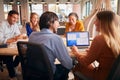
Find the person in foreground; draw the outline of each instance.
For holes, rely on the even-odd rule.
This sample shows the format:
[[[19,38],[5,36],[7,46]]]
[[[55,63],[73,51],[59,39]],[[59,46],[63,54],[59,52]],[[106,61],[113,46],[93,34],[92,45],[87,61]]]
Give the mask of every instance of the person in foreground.
[[[77,13],[72,12],[72,14],[71,12],[68,16],[69,20],[70,21],[66,23],[66,28],[65,32],[69,32],[78,31],[84,31],[84,27],[83,22],[79,20]]]
[[[116,14],[111,11],[100,11],[102,12],[98,12],[96,16],[96,22],[95,20],[96,29],[99,33],[99,35],[98,35],[94,38],[90,47],[89,50],[84,53],[82,53],[78,52],[78,50],[76,46],[73,46],[72,49],[73,53],[76,57],[76,58],[78,61],[78,63],[73,70],[74,71],[78,71],[84,75],[85,76],[92,80],[106,80],[108,75],[115,60],[119,54],[120,52],[120,36],[119,31],[120,31],[118,27],[115,22],[116,18]],[[99,63],[98,67],[93,67],[93,65],[91,65],[95,60]],[[80,79],[77,79],[75,76],[75,80],[78,80]]]
[[[0,44],[8,44],[8,45],[13,42],[15,42],[19,39],[23,39],[24,37],[25,36],[21,34],[18,26],[16,23],[18,21],[19,13],[14,10],[10,10],[12,11],[9,11],[8,15],[7,20],[1,22],[0,25]],[[14,59],[16,60],[13,60],[13,56],[0,56],[6,64],[8,71],[9,72],[10,80],[16,80],[16,74],[14,68],[18,66],[19,62],[19,57],[18,56]]]
[[[59,27],[58,17],[55,13],[51,12],[45,12],[41,15],[39,23],[40,29],[42,31],[38,32],[32,32],[32,33],[29,37],[29,42],[31,42],[39,44],[43,44],[51,51],[49,52],[51,53],[47,54],[49,58],[51,65],[53,69],[54,75],[54,80],[67,80],[69,71],[73,66],[73,64],[72,60],[69,55],[67,50],[61,38],[56,34],[57,30],[58,25]],[[55,65],[57,64],[54,64],[56,57],[60,62],[62,64]]]
[[[30,34],[34,31],[40,31],[38,23],[38,14],[33,12],[32,14],[31,12],[30,18],[30,22],[26,23],[26,28],[28,38]]]

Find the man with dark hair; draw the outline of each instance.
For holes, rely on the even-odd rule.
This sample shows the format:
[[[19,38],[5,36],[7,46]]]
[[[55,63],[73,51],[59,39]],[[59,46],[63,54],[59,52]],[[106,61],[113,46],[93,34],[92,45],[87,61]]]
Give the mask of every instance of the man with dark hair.
[[[18,12],[14,11],[16,10],[13,10],[9,11],[7,18],[7,20],[1,22],[0,25],[0,44],[8,44],[8,45],[13,42],[15,42],[19,39],[23,38],[24,37],[20,32],[18,25],[16,23],[18,20],[19,16]],[[11,80],[16,80],[16,74],[14,68],[15,67],[19,64],[19,60],[18,55],[15,59],[15,61],[13,61],[13,56],[0,56],[2,57],[4,62],[5,62],[9,73],[10,79]]]
[[[39,32],[34,32],[30,35],[29,40],[29,42],[31,42],[39,44],[44,44],[49,50],[49,54],[47,54],[49,58],[51,65],[53,69],[54,75],[54,80],[67,80],[69,71],[73,66],[72,60],[69,55],[67,50],[61,38],[59,38],[61,37],[55,34],[57,31],[57,27],[59,26],[58,17],[55,13],[51,12],[46,12],[42,14],[40,18],[39,24],[41,31]],[[58,59],[59,60],[61,64],[56,65],[54,64],[55,60],[56,59]]]

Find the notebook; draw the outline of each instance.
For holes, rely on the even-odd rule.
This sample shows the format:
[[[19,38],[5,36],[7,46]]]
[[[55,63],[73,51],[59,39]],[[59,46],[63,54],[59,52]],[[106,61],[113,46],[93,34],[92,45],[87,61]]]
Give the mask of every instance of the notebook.
[[[67,32],[66,35],[66,42],[68,47],[73,46],[74,45],[79,47],[77,48],[82,48],[86,47],[86,48],[90,45],[89,38],[89,32],[87,31],[84,31],[80,32]]]

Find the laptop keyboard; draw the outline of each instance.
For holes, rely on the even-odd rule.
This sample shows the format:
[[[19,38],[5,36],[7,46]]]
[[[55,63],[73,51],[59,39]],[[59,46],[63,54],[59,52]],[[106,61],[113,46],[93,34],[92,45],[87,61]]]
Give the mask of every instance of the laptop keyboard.
[[[82,49],[78,49],[79,52],[83,52],[86,51],[86,48]]]

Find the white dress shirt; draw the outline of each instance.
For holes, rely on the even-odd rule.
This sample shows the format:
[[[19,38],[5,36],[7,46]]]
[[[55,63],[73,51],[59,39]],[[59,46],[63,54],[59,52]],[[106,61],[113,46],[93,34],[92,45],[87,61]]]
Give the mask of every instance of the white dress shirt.
[[[10,25],[6,19],[4,22],[3,20],[0,24],[0,44],[2,44],[6,43],[7,39],[13,38],[14,37],[20,34],[20,32],[19,28],[17,24]]]

